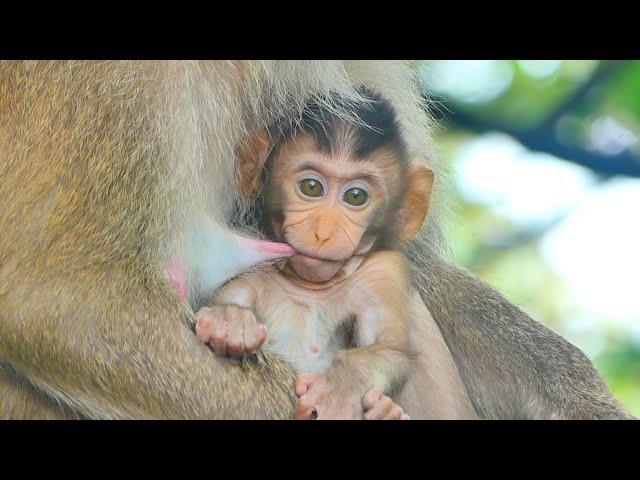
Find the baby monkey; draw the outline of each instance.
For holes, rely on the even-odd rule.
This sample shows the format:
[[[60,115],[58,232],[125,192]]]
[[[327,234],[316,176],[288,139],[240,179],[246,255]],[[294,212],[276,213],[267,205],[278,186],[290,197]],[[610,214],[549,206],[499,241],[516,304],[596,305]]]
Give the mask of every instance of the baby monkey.
[[[307,105],[301,123],[279,129],[280,136],[275,143],[267,133],[261,133],[240,157],[241,189],[246,196],[260,190],[263,227],[272,239],[290,244],[296,251],[280,271],[253,272],[230,281],[217,292],[212,305],[197,312],[196,335],[218,354],[234,357],[255,353],[259,346],[292,362],[300,373],[294,386],[297,397],[296,419],[406,419],[410,416],[389,397],[402,389],[412,367],[411,323],[417,314],[406,261],[397,246],[416,235],[427,214],[433,178],[432,171],[410,160],[391,106],[374,92],[366,92],[371,102],[354,105],[356,119],[346,119],[318,102]],[[261,187],[260,172],[267,174]]]

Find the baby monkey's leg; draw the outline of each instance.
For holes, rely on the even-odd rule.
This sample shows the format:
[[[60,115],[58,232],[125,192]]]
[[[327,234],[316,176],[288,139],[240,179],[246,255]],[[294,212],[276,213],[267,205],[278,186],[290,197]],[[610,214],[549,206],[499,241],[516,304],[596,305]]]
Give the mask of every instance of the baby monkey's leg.
[[[264,326],[257,321],[253,312],[249,309],[233,305],[215,305],[211,307],[204,307],[196,313],[196,335],[202,341],[210,345],[216,354],[223,356],[240,357],[246,354],[253,354],[264,342],[266,338],[266,331]]]
[[[356,399],[358,406],[356,410],[349,406],[351,399],[338,395],[326,382],[325,375],[320,373],[310,373],[299,376],[295,382],[295,392],[299,400],[296,407],[295,416],[297,420],[324,419],[354,419],[377,420],[409,420],[410,418],[399,405],[394,402],[391,398],[383,394],[380,388],[372,388],[361,398]]]

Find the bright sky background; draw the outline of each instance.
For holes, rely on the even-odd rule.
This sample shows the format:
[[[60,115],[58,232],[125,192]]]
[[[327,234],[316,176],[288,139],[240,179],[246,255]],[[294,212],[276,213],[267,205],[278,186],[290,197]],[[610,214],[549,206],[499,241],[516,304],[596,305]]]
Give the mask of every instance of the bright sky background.
[[[568,283],[572,297],[569,301],[581,307],[585,314],[571,321],[570,328],[577,331],[587,329],[596,318],[615,324],[610,326],[625,330],[640,343],[640,179],[616,178],[599,184],[589,170],[554,157],[530,152],[508,136],[497,134],[486,134],[466,143],[456,152],[455,167],[455,178],[461,192],[469,201],[482,204],[522,226],[542,226],[559,218],[557,223],[546,232],[539,243],[540,251],[548,265]]]

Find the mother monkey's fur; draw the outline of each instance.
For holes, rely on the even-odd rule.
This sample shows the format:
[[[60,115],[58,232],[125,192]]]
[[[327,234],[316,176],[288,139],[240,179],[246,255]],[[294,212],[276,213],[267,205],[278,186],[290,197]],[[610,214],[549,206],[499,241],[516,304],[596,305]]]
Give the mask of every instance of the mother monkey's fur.
[[[229,220],[234,199],[233,162],[236,150],[249,136],[283,115],[297,116],[310,97],[336,93],[358,100],[354,87],[363,84],[378,91],[395,106],[411,153],[428,157],[438,180],[442,171],[434,161],[427,117],[410,66],[401,62],[4,62],[0,63],[0,322],[0,416],[11,418],[91,417],[96,418],[291,418],[293,405],[293,372],[287,364],[273,359],[257,367],[244,368],[213,355],[192,333],[193,308],[178,299],[165,280],[161,267],[183,244],[188,224]],[[486,284],[441,258],[442,243],[435,214],[420,237],[406,248],[420,293],[440,328],[480,418],[622,418],[627,417],[585,354],[523,313]],[[435,187],[435,206],[442,188]]]

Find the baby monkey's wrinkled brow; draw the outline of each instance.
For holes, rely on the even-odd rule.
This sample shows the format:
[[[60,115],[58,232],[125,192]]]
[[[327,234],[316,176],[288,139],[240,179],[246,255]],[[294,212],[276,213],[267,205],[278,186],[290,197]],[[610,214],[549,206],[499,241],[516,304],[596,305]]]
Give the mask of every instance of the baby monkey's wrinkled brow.
[[[370,182],[383,189],[386,183],[382,176],[372,172],[370,168],[366,168],[356,167],[343,169],[342,171],[338,172],[323,164],[312,162],[304,162],[294,169],[294,173],[298,173],[309,170],[312,170],[320,173],[326,177],[335,177],[346,180],[358,179]]]

